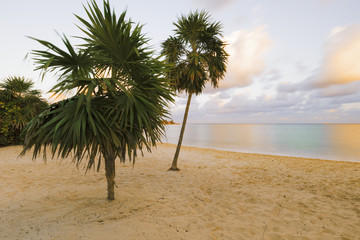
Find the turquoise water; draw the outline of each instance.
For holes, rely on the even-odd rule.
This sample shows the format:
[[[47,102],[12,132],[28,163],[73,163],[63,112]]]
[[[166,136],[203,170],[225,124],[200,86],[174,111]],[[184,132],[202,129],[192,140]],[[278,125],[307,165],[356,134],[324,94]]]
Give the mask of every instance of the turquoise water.
[[[360,124],[187,124],[183,141],[183,145],[188,146],[219,149],[239,152],[269,154],[278,155],[304,157],[344,161],[360,162]],[[181,125],[167,125],[166,136],[162,142],[177,144]]]

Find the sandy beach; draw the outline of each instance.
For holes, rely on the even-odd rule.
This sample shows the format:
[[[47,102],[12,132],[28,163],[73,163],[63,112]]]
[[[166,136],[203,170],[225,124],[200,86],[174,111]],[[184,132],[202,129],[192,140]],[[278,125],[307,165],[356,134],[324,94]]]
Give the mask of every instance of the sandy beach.
[[[106,182],[103,170],[86,172],[81,166],[78,170],[70,159],[58,160],[50,160],[45,164],[41,158],[32,163],[30,154],[17,159],[22,146],[0,147],[0,239],[172,239],[352,239],[360,239],[360,163],[341,162],[254,154],[247,154],[188,147],[183,147],[179,159],[180,172],[167,172],[176,146],[169,144],[161,144],[151,153],[145,153],[145,157],[138,157],[134,167],[117,163],[116,178],[117,185],[114,202],[106,200]]]

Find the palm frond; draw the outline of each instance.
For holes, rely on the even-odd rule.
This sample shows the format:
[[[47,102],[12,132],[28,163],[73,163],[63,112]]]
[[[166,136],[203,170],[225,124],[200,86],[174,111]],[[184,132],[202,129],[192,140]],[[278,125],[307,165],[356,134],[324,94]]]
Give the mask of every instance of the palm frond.
[[[224,78],[226,71],[227,59],[228,55],[225,50],[225,43],[220,39],[222,26],[220,22],[212,21],[209,14],[204,11],[194,11],[186,15],[182,15],[174,25],[176,27],[175,32],[175,36],[170,36],[167,40],[162,43],[162,53],[165,57],[166,62],[172,66],[167,76],[174,79],[175,89],[180,92],[183,91],[190,93],[200,94],[208,81],[212,84],[213,87],[217,87],[220,80]]]
[[[64,50],[46,41],[34,39],[49,49],[45,51],[41,50],[32,51],[37,68],[46,72],[53,71],[60,75],[59,81],[51,90],[59,94],[66,91],[75,90],[76,94],[72,97],[51,105],[47,110],[32,120],[26,128],[26,134],[23,153],[32,148],[34,158],[41,153],[46,154],[46,148],[50,149],[53,157],[66,157],[72,154],[75,162],[79,164],[86,156],[88,160],[87,167],[100,167],[102,159],[106,161],[112,161],[110,155],[119,157],[124,162],[127,155],[134,162],[138,149],[142,151],[143,147],[150,151],[162,137],[164,133],[163,119],[169,116],[168,106],[173,100],[173,94],[170,88],[169,81],[162,76],[167,66],[157,58],[152,57],[153,53],[146,45],[148,39],[141,32],[142,26],[127,19],[125,10],[118,18],[111,8],[108,1],[104,1],[104,7],[102,12],[95,1],[90,1],[85,8],[88,20],[76,15],[82,26],[78,26],[84,33],[86,37],[78,37],[84,41],[76,50],[67,38],[63,35]]]

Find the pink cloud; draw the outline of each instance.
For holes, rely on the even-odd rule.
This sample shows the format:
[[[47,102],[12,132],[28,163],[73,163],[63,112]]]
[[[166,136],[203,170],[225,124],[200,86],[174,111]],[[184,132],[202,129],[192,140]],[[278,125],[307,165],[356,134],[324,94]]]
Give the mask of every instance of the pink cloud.
[[[315,79],[314,85],[318,87],[325,87],[329,85],[347,84],[356,81],[360,81],[360,25],[350,25],[352,26],[334,28],[330,34],[326,46],[326,51],[323,63],[316,80]]]
[[[241,87],[250,85],[253,77],[262,73],[265,69],[266,65],[263,56],[264,54],[269,48],[271,41],[268,35],[265,31],[265,27],[263,25],[252,30],[238,30],[223,39],[228,43],[227,50],[230,55],[229,58],[229,63],[226,76],[223,81],[220,82],[220,87],[222,88]]]

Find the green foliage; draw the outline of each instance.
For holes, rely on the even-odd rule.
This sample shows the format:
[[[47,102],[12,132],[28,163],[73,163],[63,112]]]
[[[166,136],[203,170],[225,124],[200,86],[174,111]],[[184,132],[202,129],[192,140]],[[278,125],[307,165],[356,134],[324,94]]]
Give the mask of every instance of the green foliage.
[[[153,52],[146,46],[147,40],[141,32],[141,26],[126,19],[125,10],[118,18],[111,8],[108,1],[104,1],[104,8],[102,12],[95,1],[91,1],[85,9],[89,20],[76,16],[83,26],[78,26],[86,36],[78,36],[85,42],[77,48],[73,47],[68,39],[63,35],[64,50],[46,41],[33,38],[48,49],[46,50],[33,50],[33,54],[37,69],[45,73],[54,72],[59,76],[57,84],[53,87],[52,91],[59,96],[72,91],[76,93],[72,97],[53,104],[30,122],[26,129],[23,153],[33,147],[33,157],[43,152],[45,157],[46,148],[50,148],[53,156],[67,157],[70,153],[78,164],[86,157],[88,161],[88,168],[95,166],[99,169],[103,157],[106,164],[113,161],[118,156],[123,162],[127,156],[134,161],[138,150],[142,151],[144,147],[149,151],[164,134],[163,118],[167,117],[169,113],[167,109],[169,102],[173,101],[173,95],[169,86],[168,80],[164,78],[163,73],[166,68],[163,62],[153,56]]]
[[[33,90],[33,82],[23,77],[7,77],[0,85],[0,146],[19,144],[23,141],[23,137],[21,136],[21,132],[27,123],[35,116],[47,107],[46,101],[42,99],[38,90]]]
[[[174,88],[180,92],[184,91],[190,93],[200,94],[209,80],[213,87],[218,87],[218,83],[224,76],[226,72],[226,67],[228,54],[225,50],[226,45],[221,39],[221,24],[218,22],[211,22],[209,14],[204,11],[195,11],[186,16],[182,15],[175,24],[175,36],[170,36],[167,40],[162,43],[162,53],[172,68],[167,74],[169,78],[174,79]]]
[[[20,135],[19,130],[14,127],[16,124],[17,115],[19,115],[20,109],[20,108],[15,105],[6,104],[1,102],[0,103],[0,146],[12,145],[21,143],[20,142]]]
[[[162,43],[162,53],[171,69],[166,73],[167,77],[173,80],[173,88],[179,92],[185,91],[188,95],[188,100],[185,111],[184,117],[177,147],[171,168],[168,170],[179,170],[177,167],[177,162],[185,129],[189,108],[191,101],[192,94],[201,94],[207,82],[210,82],[213,87],[218,87],[218,82],[225,76],[228,53],[225,50],[225,43],[220,39],[221,35],[221,24],[218,22],[211,22],[209,14],[204,11],[195,11],[186,16],[182,15],[175,24],[175,36],[170,36],[167,40]]]

